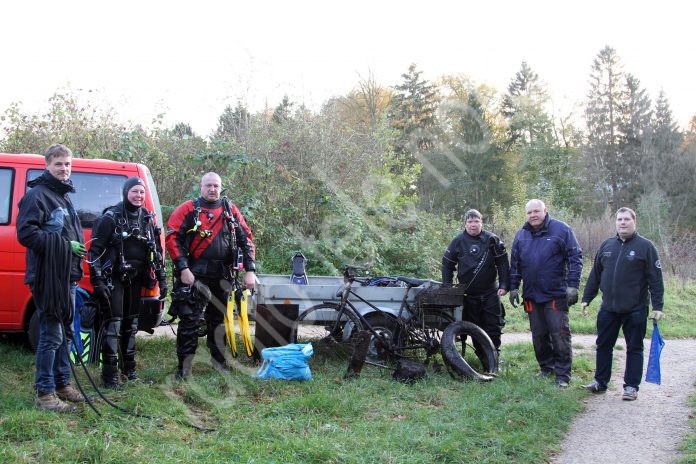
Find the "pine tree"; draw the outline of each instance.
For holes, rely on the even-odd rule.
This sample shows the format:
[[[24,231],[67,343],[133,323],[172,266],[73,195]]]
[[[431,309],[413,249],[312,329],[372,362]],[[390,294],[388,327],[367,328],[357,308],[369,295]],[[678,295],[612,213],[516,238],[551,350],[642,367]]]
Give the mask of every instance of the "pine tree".
[[[655,153],[651,150],[648,142],[651,132],[650,124],[652,116],[651,102],[645,89],[641,88],[640,81],[629,73],[626,77],[626,101],[621,110],[624,115],[623,120],[625,125],[621,129],[624,135],[621,150],[622,169],[624,184],[619,196],[621,204],[635,204],[646,189],[644,182],[644,168],[647,162],[655,157]]]
[[[416,65],[412,64],[408,69],[408,73],[402,74],[403,82],[394,88],[396,92],[390,106],[389,117],[392,127],[399,133],[394,143],[394,150],[397,157],[401,159],[406,167],[410,167],[415,164],[418,156],[432,148],[436,138],[436,113],[438,100],[435,86],[422,79],[421,72],[416,70]]]
[[[508,92],[504,97],[501,114],[508,120],[508,144],[513,145],[519,143],[528,145],[540,140],[547,141],[551,132],[552,124],[551,119],[546,112],[544,107],[550,98],[538,76],[524,60],[521,67],[508,87]]]
[[[442,134],[441,141],[428,157],[420,185],[421,198],[429,203],[422,205],[435,211],[461,217],[467,209],[472,208],[488,211],[493,202],[506,202],[503,197],[506,184],[503,180],[504,170],[504,161],[502,151],[492,136],[490,118],[486,113],[475,90],[470,88],[465,105],[455,104],[446,105],[443,126],[448,129]]]
[[[229,139],[233,139],[240,142],[244,141],[249,131],[251,124],[251,115],[243,104],[240,101],[234,109],[230,106],[226,107],[218,119],[218,125],[214,135],[215,138]]]
[[[586,164],[587,176],[595,192],[600,194],[604,203],[615,209],[622,203],[629,203],[636,200],[639,190],[640,178],[636,175],[646,122],[649,117],[649,102],[637,79],[624,73],[619,57],[614,49],[608,46],[602,49],[594,61],[590,78],[590,89],[585,114],[587,126],[587,142],[583,150]]]

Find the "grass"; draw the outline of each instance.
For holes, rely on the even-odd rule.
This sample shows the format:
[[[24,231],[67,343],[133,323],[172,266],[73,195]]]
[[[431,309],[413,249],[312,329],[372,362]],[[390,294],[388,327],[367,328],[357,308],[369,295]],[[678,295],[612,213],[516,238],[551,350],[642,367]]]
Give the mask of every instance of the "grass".
[[[665,275],[664,317],[659,323],[661,335],[666,338],[696,338],[696,324],[691,323],[693,316],[693,310],[696,303],[696,282],[687,282]],[[601,292],[588,308],[588,313],[586,317],[582,316],[579,303],[570,308],[570,316],[571,332],[581,334],[596,334],[596,317],[601,301]],[[506,321],[505,332],[529,332],[529,324],[526,315],[521,307],[514,308],[508,303],[507,296],[502,299],[505,305],[506,315]],[[649,322],[647,336],[650,337],[652,333],[652,324]],[[581,286],[581,292],[584,288],[584,280]]]
[[[204,342],[200,344],[191,380],[182,384],[172,379],[176,361],[174,339],[138,339],[138,358],[140,377],[155,380],[154,386],[132,385],[107,396],[121,407],[156,419],[128,416],[97,400],[101,418],[84,405],[77,414],[65,415],[40,411],[33,406],[34,357],[22,343],[11,337],[0,340],[0,463],[176,463],[180,462],[291,463],[429,463],[452,462],[511,463],[547,463],[557,451],[574,415],[581,411],[587,393],[576,387],[560,391],[553,383],[533,377],[538,369],[530,343],[503,345],[501,377],[489,383],[462,382],[431,370],[427,379],[408,385],[393,381],[387,372],[368,369],[360,379],[345,381],[342,376],[345,366],[312,365],[314,379],[308,382],[256,381],[252,376],[257,366],[245,358],[231,374],[221,374],[211,369]],[[696,299],[696,284],[666,280],[665,318],[660,327],[665,338],[696,337],[696,327],[688,321],[689,308]],[[574,344],[574,387],[592,379],[594,367],[593,354]],[[571,327],[575,333],[593,333],[598,300],[587,318],[580,317],[578,305],[571,308]],[[522,310],[508,308],[507,332],[528,331],[528,323]],[[685,463],[696,463],[696,440],[693,432],[682,445]],[[92,377],[99,378],[99,372],[90,366]],[[78,378],[85,384],[86,376],[81,371]],[[696,409],[696,395],[690,403]]]
[[[504,367],[499,378],[486,384],[457,381],[444,372],[429,372],[428,378],[410,385],[393,381],[388,373],[369,368],[363,377],[348,381],[342,380],[343,365],[313,371],[314,379],[308,382],[258,381],[250,375],[256,367],[246,360],[231,374],[219,374],[206,362],[203,348],[195,364],[193,378],[183,384],[173,381],[175,343],[172,339],[138,340],[140,376],[156,380],[155,386],[131,385],[109,396],[123,409],[157,417],[150,419],[127,416],[97,401],[100,418],[85,405],[76,415],[63,415],[40,411],[33,407],[33,357],[23,346],[6,341],[0,342],[2,397],[0,401],[0,462],[174,463],[179,462],[316,463],[430,463],[470,461],[488,463],[544,463],[557,450],[574,414],[581,410],[584,393],[579,387],[560,391],[552,382],[535,379],[536,361],[528,344],[504,346]],[[591,377],[592,359],[579,356],[575,365],[576,385]],[[215,430],[205,433],[186,424]]]

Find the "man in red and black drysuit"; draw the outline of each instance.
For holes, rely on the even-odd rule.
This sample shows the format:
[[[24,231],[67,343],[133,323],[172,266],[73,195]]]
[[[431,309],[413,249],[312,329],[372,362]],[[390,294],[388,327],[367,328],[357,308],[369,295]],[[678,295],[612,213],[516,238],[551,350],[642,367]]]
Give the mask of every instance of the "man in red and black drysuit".
[[[238,250],[241,250],[244,271],[243,284],[245,288],[253,288],[255,284],[255,252],[251,231],[239,209],[221,196],[222,184],[219,174],[211,172],[204,175],[201,181],[201,195],[197,200],[184,202],[172,214],[167,224],[166,247],[174,266],[174,288],[172,313],[180,318],[177,336],[178,378],[186,378],[190,373],[191,364],[198,345],[199,322],[204,315],[207,329],[207,343],[215,368],[225,368],[223,319],[230,288],[229,281],[237,264]],[[204,284],[211,290],[211,299],[205,307],[174,297],[182,289],[191,288],[196,280]]]

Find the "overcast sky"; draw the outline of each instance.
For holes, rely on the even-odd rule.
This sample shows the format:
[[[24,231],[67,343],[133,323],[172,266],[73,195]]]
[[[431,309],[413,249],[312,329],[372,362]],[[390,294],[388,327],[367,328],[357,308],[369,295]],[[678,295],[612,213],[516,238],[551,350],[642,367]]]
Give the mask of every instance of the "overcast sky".
[[[48,98],[60,89],[91,90],[95,100],[114,107],[122,120],[148,124],[157,114],[164,113],[166,123],[189,122],[198,134],[209,135],[224,107],[242,101],[253,110],[276,106],[284,94],[314,109],[331,96],[344,94],[370,73],[384,86],[397,85],[410,64],[415,62],[427,80],[446,74],[462,73],[504,92],[524,59],[537,72],[550,91],[556,111],[565,112],[582,103],[588,91],[588,79],[593,59],[606,44],[616,49],[627,71],[635,74],[655,101],[660,90],[665,91],[677,121],[684,129],[691,116],[696,115],[696,43],[693,39],[694,4],[682,0],[640,1],[588,0],[577,2],[503,0],[494,2],[448,1],[393,1],[367,0],[310,2],[303,0],[277,1],[109,1],[55,1],[11,0],[0,3],[2,74],[0,81],[0,111],[4,112],[11,102],[22,102],[26,111],[44,110]]]

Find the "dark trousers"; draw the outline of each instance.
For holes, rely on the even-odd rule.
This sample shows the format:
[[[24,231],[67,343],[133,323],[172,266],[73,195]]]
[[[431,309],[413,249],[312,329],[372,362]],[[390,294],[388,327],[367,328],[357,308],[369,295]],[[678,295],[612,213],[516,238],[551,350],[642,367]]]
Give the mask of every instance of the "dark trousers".
[[[571,377],[572,357],[571,337],[569,322],[567,300],[563,297],[542,303],[537,303],[530,300],[524,300],[525,310],[528,314],[536,358],[542,374],[555,374],[557,380],[569,382]]]
[[[646,309],[642,309],[628,313],[617,313],[600,309],[597,318],[597,334],[596,369],[595,378],[602,386],[606,387],[610,381],[613,356],[613,349],[618,338],[619,330],[623,329],[624,337],[627,347],[624,380],[624,387],[629,386],[638,388],[641,382],[643,369],[644,349],[644,339],[647,327],[647,313]]]
[[[503,310],[496,290],[487,293],[475,295],[469,294],[464,297],[464,302],[462,319],[466,321],[472,322],[482,328],[490,338],[496,350],[500,350],[502,329],[505,324]]]
[[[135,354],[136,336],[138,329],[138,319],[141,302],[141,289],[140,276],[143,270],[138,269],[131,282],[124,283],[117,279],[112,280],[113,287],[108,304],[102,304],[102,308],[105,325],[105,333],[103,338],[102,351],[104,359],[104,366],[108,372],[108,377],[113,378],[117,360],[120,359],[121,371],[127,374],[134,372],[136,368]]]
[[[196,278],[211,289],[212,299],[204,309],[195,308],[189,305],[184,309],[179,309],[179,316],[180,320],[177,333],[177,351],[180,367],[185,364],[184,369],[188,370],[198,346],[198,332],[201,319],[204,318],[207,328],[207,346],[213,359],[219,363],[224,364],[225,360],[224,354],[225,344],[225,329],[223,323],[229,292],[225,290],[230,284],[220,278]]]

